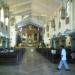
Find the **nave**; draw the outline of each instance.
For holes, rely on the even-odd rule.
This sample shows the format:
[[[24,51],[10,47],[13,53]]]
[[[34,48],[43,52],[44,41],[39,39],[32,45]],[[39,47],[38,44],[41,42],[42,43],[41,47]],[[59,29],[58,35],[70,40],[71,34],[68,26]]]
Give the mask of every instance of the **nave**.
[[[0,74],[3,75],[67,75],[65,74],[70,75],[75,75],[75,71],[74,67],[75,69],[75,64],[70,64],[71,69],[72,70],[68,72],[64,70],[66,69],[62,68],[62,70],[60,72],[56,70],[57,66],[57,64],[51,63],[50,60],[48,60],[42,56],[42,55],[37,52],[35,48],[28,47],[27,49],[26,47],[26,51],[21,62],[19,64],[11,65],[0,65]]]

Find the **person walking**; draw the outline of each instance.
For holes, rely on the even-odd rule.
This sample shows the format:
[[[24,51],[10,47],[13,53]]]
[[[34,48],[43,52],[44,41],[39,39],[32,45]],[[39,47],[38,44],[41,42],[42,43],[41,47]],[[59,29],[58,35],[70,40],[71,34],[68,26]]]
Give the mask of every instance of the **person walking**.
[[[68,65],[66,56],[67,54],[66,50],[62,44],[61,49],[61,59],[58,65],[57,70],[61,70],[62,65],[64,65],[66,71],[70,71],[70,69]]]

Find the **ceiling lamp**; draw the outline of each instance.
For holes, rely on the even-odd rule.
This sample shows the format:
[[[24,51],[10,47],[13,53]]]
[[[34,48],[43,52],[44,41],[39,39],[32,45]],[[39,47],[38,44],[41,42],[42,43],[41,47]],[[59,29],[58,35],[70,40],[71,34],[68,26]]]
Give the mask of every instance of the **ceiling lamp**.
[[[9,17],[9,8],[6,4],[4,7],[4,9],[5,17]]]
[[[66,17],[67,16],[65,7],[62,7],[61,10],[61,19],[65,19]]]
[[[61,13],[61,19],[65,19],[67,15],[66,9],[67,7],[67,1],[66,0],[62,0],[62,4]]]

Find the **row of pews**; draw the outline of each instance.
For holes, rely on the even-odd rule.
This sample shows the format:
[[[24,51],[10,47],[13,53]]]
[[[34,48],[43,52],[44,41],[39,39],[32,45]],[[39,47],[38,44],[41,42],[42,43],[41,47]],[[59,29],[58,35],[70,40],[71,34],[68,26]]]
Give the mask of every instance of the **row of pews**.
[[[0,48],[0,64],[5,63],[9,63],[7,64],[12,63],[19,63],[22,59],[25,52],[25,48],[7,48],[3,49],[5,48]]]
[[[59,54],[57,50],[56,53],[57,54],[52,55],[51,50],[50,48],[36,48],[36,51],[39,53],[51,62],[53,63],[57,63],[58,62],[60,58],[60,54]]]
[[[60,49],[56,49],[56,54],[52,54],[51,52],[51,48],[36,48],[36,51],[39,53],[51,62],[54,63],[58,63],[61,58],[61,54],[60,56],[61,52],[60,54]],[[75,51],[72,51],[67,48],[67,61],[70,63],[75,63]]]

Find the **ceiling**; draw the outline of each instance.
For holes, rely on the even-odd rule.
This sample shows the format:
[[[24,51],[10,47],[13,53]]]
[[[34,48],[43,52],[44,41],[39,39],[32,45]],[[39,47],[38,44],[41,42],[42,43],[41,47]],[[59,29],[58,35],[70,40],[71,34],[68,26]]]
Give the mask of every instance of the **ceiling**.
[[[47,16],[45,17],[50,16],[52,16],[54,13],[56,11],[60,8],[62,0],[1,0],[8,4],[8,7],[9,5],[11,15],[22,15],[20,16],[27,15],[31,15],[29,16],[36,18],[34,17],[43,16]]]
[[[8,4],[10,8],[10,13],[11,11],[12,15],[23,15],[27,14],[38,15],[42,14],[47,15],[49,14],[50,15],[57,9],[59,9],[57,8],[61,5],[57,2],[61,0],[56,1],[58,0],[3,0],[4,2]]]

